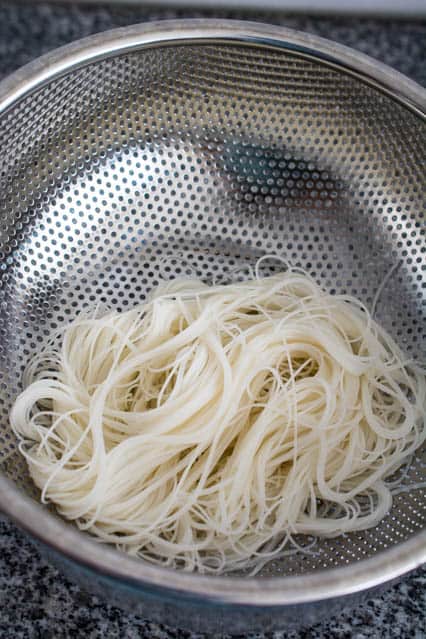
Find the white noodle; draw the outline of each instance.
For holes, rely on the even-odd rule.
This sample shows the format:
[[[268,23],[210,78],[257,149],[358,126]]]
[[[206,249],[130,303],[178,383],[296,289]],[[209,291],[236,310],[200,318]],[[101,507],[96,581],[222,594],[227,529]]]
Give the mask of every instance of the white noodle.
[[[177,280],[161,284],[148,302],[123,314],[110,312],[102,317],[82,316],[53,338],[28,365],[24,377],[25,388],[14,404],[9,418],[43,502],[53,502],[64,517],[76,521],[79,527],[127,552],[169,566],[214,573],[238,569],[259,570],[267,560],[301,550],[293,535],[334,536],[375,526],[390,511],[394,486],[383,481],[399,469],[425,440],[426,381],[424,371],[407,361],[391,337],[376,323],[362,304],[352,297],[328,294],[303,272],[291,268],[285,273],[261,279],[257,262],[254,281],[211,287],[195,280]]]

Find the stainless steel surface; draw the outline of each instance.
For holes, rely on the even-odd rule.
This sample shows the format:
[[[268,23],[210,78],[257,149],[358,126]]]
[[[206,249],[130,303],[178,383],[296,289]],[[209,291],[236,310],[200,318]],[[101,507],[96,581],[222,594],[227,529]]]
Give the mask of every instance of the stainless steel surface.
[[[271,563],[258,578],[207,577],[171,571],[130,558],[96,543],[40,505],[9,428],[8,411],[20,387],[23,365],[47,334],[99,299],[123,310],[140,301],[161,278],[185,274],[226,281],[235,266],[253,264],[258,256],[272,252],[306,268],[328,288],[352,293],[370,304],[380,283],[395,263],[401,263],[379,297],[377,316],[410,356],[425,361],[426,250],[425,225],[425,91],[394,71],[338,45],[288,30],[250,23],[191,21],[142,25],[100,35],[58,50],[25,67],[0,85],[0,251],[0,416],[0,507],[48,547],[53,559],[85,584],[149,616],[202,629],[268,629],[335,610],[337,606],[418,566],[426,557],[426,505],[422,489],[397,494],[393,510],[376,529],[318,542],[318,553]],[[404,482],[406,486],[425,479],[425,453],[418,453]]]

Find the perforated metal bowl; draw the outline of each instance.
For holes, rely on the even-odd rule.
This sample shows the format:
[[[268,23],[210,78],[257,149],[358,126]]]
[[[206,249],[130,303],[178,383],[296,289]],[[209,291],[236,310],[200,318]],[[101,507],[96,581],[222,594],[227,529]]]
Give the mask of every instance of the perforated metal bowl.
[[[393,510],[377,528],[318,543],[318,553],[271,563],[259,577],[210,577],[174,572],[139,561],[96,543],[37,503],[37,496],[9,428],[8,411],[19,389],[23,365],[48,333],[100,299],[122,310],[142,300],[160,278],[194,273],[206,280],[227,278],[234,267],[253,263],[261,255],[274,252],[307,269],[329,289],[356,294],[369,305],[383,278],[396,263],[400,264],[379,299],[378,318],[411,357],[425,359],[426,250],[425,229],[425,91],[396,72],[350,50],[318,38],[260,24],[192,21],[138,26],[99,35],[58,50],[24,68],[0,85],[0,162],[1,168],[0,269],[0,504],[2,509],[43,543],[46,552],[81,583],[142,614],[169,623],[210,630],[272,629],[287,623],[309,622],[419,565],[425,557],[426,504],[421,489],[396,495]],[[420,451],[405,481],[407,486],[424,478],[425,462]]]

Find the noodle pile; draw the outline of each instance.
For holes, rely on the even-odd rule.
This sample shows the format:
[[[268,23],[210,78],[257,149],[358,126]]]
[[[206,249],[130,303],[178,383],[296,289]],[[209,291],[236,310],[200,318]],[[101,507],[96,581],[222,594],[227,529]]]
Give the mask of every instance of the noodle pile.
[[[55,503],[60,513],[105,542],[111,542],[127,552],[169,566],[214,573],[238,569],[258,569],[267,559],[293,552],[297,546],[294,535],[333,536],[374,526],[386,515],[392,504],[391,485],[385,482],[425,440],[426,381],[424,371],[406,360],[397,345],[355,298],[327,294],[307,274],[291,268],[286,273],[235,284],[210,287],[196,280],[175,280],[161,285],[147,302],[125,313],[110,312],[102,317],[80,317],[56,336],[30,363],[24,375],[24,388],[9,416],[34,482],[42,490],[42,501]]]

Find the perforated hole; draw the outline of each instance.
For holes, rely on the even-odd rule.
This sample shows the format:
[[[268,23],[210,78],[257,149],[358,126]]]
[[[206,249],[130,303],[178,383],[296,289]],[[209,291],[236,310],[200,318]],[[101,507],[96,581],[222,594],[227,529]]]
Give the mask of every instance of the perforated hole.
[[[255,48],[198,45],[170,47],[115,57],[72,72],[24,99],[0,120],[0,175],[0,393],[0,455],[3,472],[34,494],[8,425],[8,410],[19,389],[23,365],[47,335],[86,308],[101,303],[123,310],[141,301],[162,278],[194,275],[210,282],[230,281],[265,253],[275,253],[304,268],[332,291],[351,293],[370,305],[378,287],[394,264],[399,264],[382,293],[377,308],[378,317],[409,356],[422,360],[426,357],[425,322],[426,258],[424,200],[425,135],[423,121],[399,104],[356,79],[290,53]],[[285,564],[273,564],[264,571],[293,574],[354,562],[409,537],[425,525],[425,503],[420,489],[396,497],[393,511],[376,529],[334,540],[320,541],[317,554],[286,559]],[[406,481],[414,483],[425,474],[420,457],[416,460]]]

